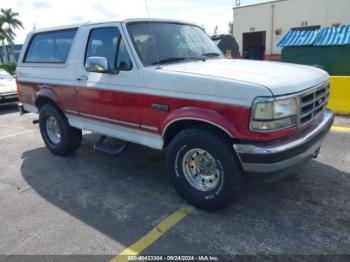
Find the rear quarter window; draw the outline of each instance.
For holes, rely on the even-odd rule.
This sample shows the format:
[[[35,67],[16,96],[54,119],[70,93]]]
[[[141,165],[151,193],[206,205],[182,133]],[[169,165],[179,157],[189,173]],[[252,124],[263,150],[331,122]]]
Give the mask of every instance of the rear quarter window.
[[[65,63],[69,54],[77,29],[67,29],[69,30],[64,30],[47,32],[34,34],[27,49],[25,57],[23,63]]]

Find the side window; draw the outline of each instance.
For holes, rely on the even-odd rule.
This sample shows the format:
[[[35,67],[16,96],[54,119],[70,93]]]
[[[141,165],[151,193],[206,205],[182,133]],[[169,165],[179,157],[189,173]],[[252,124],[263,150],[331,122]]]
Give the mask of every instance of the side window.
[[[84,64],[85,64],[87,58],[92,57],[106,57],[110,68],[113,69],[115,68],[117,46],[120,38],[120,33],[118,29],[114,27],[109,27],[107,28],[100,28],[91,30],[88,43]]]
[[[107,58],[108,64],[111,69],[127,70],[131,70],[131,61],[125,46],[124,42],[121,38],[119,30],[115,27],[108,27],[104,28],[99,28],[91,30],[88,42],[84,64],[89,57],[103,57]]]
[[[47,32],[43,33],[38,33],[33,36],[31,40],[28,48],[23,63],[65,63],[72,45],[77,29],[70,29],[68,30],[64,30]]]

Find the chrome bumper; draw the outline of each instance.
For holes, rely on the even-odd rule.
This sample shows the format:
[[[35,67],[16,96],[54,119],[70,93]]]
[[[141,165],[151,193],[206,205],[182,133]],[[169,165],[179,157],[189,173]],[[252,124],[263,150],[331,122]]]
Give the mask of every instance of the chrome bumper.
[[[17,92],[11,92],[9,93],[0,93],[0,100],[1,102],[8,101],[14,101],[18,100],[18,97]]]
[[[330,129],[334,119],[333,113],[327,110],[325,110],[323,119],[318,123],[317,127],[302,136],[296,138],[294,137],[281,141],[269,143],[253,144],[233,144],[234,149],[237,154],[242,166],[243,170],[250,173],[273,173],[298,167],[309,161],[317,153]]]

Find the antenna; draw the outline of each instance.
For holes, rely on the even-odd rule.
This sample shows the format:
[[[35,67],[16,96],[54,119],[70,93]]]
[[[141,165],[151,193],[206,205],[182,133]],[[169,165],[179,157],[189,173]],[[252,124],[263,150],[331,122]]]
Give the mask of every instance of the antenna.
[[[148,18],[149,25],[152,36],[152,37],[154,52],[155,53],[158,65],[157,69],[160,69],[161,67],[160,65],[158,52],[157,48],[156,41],[151,21],[150,16],[150,14],[147,0],[143,0],[145,1],[145,5]]]
[[[236,6],[239,7],[240,5],[240,0],[236,0]]]

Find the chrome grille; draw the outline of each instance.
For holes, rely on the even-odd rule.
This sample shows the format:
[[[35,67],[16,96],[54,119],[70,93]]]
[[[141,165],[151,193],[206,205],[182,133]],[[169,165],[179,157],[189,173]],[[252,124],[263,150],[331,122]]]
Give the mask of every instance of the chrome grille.
[[[329,96],[329,84],[325,84],[307,91],[301,94],[300,97],[299,104],[300,102],[299,124],[301,126],[306,124],[311,121],[316,117],[322,112],[324,111],[328,102]]]

